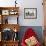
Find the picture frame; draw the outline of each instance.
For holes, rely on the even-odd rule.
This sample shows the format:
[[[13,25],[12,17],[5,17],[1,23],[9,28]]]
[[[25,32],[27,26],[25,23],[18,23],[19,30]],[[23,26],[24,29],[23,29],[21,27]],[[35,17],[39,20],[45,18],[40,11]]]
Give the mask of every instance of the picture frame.
[[[11,15],[17,15],[18,12],[14,10],[10,10],[9,13]]]
[[[24,8],[24,19],[37,19],[37,8]]]
[[[9,10],[2,10],[2,15],[9,15]]]

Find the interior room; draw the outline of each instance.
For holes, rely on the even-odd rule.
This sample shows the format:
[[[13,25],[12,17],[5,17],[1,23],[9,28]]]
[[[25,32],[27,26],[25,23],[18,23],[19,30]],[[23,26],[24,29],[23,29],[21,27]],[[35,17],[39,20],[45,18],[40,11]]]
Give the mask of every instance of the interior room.
[[[46,0],[0,0],[0,46],[46,46]]]

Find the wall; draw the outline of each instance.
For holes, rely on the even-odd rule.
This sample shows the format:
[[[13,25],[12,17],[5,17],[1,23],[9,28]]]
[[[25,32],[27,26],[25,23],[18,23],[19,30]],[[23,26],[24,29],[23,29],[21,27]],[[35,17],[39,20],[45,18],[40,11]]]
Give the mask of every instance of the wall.
[[[24,5],[21,4],[22,7],[20,8],[21,11],[20,11],[21,14],[20,14],[20,18],[19,19],[22,26],[43,26],[43,6],[42,6],[42,0],[24,0]],[[24,19],[24,8],[37,8],[37,19]],[[21,20],[20,19],[21,18]],[[22,9],[22,10],[21,9]]]
[[[22,1],[18,0],[17,1],[18,5],[16,5],[20,7],[19,12],[19,16],[20,14],[19,19],[19,24],[22,26],[43,26],[44,22],[43,24],[43,11],[42,0],[20,0]],[[37,8],[37,19],[24,19],[24,8]],[[16,0],[8,0],[10,1],[6,0],[0,0],[0,6],[4,7],[5,5],[5,7],[9,6],[7,7],[11,6],[15,6],[15,5],[14,1]],[[11,18],[13,17],[9,17],[9,21],[10,19]]]

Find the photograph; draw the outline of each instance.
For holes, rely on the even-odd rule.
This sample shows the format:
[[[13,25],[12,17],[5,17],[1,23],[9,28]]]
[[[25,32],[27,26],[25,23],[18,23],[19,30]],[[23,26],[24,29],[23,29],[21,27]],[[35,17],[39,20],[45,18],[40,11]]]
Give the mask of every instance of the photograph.
[[[37,17],[37,8],[24,8],[24,18],[27,19],[36,19]]]

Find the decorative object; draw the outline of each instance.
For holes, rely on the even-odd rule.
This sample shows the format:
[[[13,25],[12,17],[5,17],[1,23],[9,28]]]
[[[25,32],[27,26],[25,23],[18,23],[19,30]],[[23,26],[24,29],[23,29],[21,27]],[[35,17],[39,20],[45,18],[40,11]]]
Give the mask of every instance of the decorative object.
[[[37,17],[37,8],[24,8],[24,19],[36,19]]]
[[[9,14],[12,15],[17,15],[18,12],[13,10],[10,10]]]
[[[9,10],[2,10],[2,15],[9,15]]]

